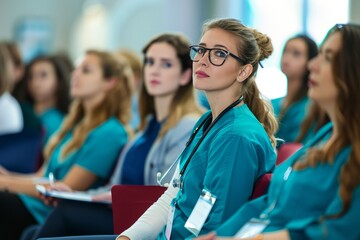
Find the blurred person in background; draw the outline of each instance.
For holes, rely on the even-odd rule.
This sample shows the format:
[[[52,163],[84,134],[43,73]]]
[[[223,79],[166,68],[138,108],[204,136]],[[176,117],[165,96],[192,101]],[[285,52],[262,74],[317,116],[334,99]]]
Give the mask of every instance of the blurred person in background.
[[[69,91],[69,83],[71,74],[73,67],[65,62],[61,56],[53,55],[55,56],[41,56],[34,59],[27,65],[22,83],[22,89],[19,88],[18,99],[31,105],[34,111],[41,120],[44,131],[44,144],[45,146],[50,137],[60,126],[69,109],[70,100]]]
[[[81,63],[73,72],[71,82],[71,95],[74,99],[71,105],[70,111],[60,129],[51,139],[46,146],[44,153],[46,161],[40,169],[34,174],[20,174],[4,171],[0,171],[0,234],[3,239],[19,239],[21,233],[29,225],[43,223],[45,219],[52,209],[40,199],[35,187],[39,177],[53,178],[69,186],[75,190],[85,190],[103,185],[108,181],[120,151],[128,140],[128,124],[131,113],[131,107],[132,80],[128,74],[131,70],[127,71],[126,66],[122,65],[110,53],[94,50],[88,50]]]
[[[309,71],[308,72],[307,65],[309,61],[316,56],[318,50],[316,43],[309,37],[305,35],[296,35],[287,41],[284,48],[281,59],[281,70],[287,78],[287,91],[286,96],[271,100],[272,104],[279,123],[279,128],[276,134],[276,137],[281,139],[286,142],[294,142],[299,134],[300,130],[300,126],[307,112],[308,106],[310,101],[307,96]]]
[[[133,72],[134,76],[134,93],[132,99],[132,117],[130,121],[130,126],[137,132],[140,123],[139,108],[139,94],[141,87],[142,83],[143,85],[142,78],[142,63],[139,56],[134,52],[128,49],[121,49],[117,51],[116,50],[115,55],[116,57],[125,58],[125,59],[129,64]]]
[[[20,51],[16,42],[12,41],[5,41],[4,43],[8,50],[10,54],[10,57],[13,63],[13,70],[10,77],[12,84],[10,91],[13,94],[16,87],[22,79],[24,73],[24,69],[25,69],[24,65]]]
[[[16,99],[12,96],[10,92],[13,86],[12,75],[15,67],[12,60],[6,44],[0,42],[0,135],[2,135],[20,132],[23,128],[24,124],[23,116],[20,105]]]

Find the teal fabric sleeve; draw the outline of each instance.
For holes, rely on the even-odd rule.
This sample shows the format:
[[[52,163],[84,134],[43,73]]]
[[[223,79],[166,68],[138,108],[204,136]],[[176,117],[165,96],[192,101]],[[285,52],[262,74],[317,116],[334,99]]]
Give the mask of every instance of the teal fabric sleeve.
[[[267,199],[268,199],[267,195],[264,195],[245,204],[229,219],[218,228],[216,230],[216,234],[219,236],[234,236],[247,221],[254,217],[258,217],[262,211],[266,208],[267,204]]]
[[[342,216],[338,218],[333,219],[329,219],[321,221],[317,221],[310,224],[302,229],[289,229],[290,234],[292,240],[308,239],[339,239],[356,240],[360,239],[360,230],[359,226],[358,221],[360,214],[360,186],[353,193],[352,203],[349,210]],[[333,214],[339,212],[342,207],[342,202],[340,198],[336,197],[332,203],[328,207],[325,213],[325,215]]]
[[[79,150],[78,155],[78,159],[76,164],[88,170],[98,176],[102,178],[108,178],[110,175],[121,149],[124,146],[128,139],[126,131],[124,127],[116,121],[108,121],[100,127],[91,132],[86,141],[83,145]]]
[[[203,184],[211,193],[218,197],[207,222],[203,225],[203,230],[210,230],[214,229],[221,224],[221,222],[227,219],[241,206],[248,201],[252,193],[254,184],[257,178],[259,169],[258,154],[254,144],[246,139],[238,136],[228,135],[230,136],[218,136],[218,141],[214,141],[210,147],[209,158],[205,178]]]
[[[50,109],[39,115],[42,122],[45,131],[44,140],[44,145],[46,144],[51,137],[60,127],[62,123],[64,116],[59,110],[53,108],[51,109]]]

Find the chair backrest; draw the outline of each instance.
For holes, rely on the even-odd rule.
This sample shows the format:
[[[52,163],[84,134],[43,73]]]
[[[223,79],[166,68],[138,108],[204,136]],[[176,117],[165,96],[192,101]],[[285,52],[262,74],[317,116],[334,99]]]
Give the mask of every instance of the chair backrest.
[[[288,143],[284,143],[283,146],[282,144],[278,150],[277,157],[276,165],[280,164],[288,158],[303,146],[301,143],[290,142]]]
[[[112,196],[112,207],[113,213],[114,233],[119,234],[131,226],[152,204],[163,194],[166,189],[165,187],[157,186],[131,185],[116,185],[111,188]]]
[[[267,193],[268,188],[272,177],[272,173],[266,173],[259,178],[255,184],[252,195],[250,199],[254,199],[261,196],[262,195],[266,193]]]

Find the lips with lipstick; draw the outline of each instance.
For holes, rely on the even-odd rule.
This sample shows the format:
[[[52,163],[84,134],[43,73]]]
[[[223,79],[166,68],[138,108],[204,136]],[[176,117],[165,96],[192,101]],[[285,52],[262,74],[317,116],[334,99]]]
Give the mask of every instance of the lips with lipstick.
[[[159,85],[160,83],[160,81],[153,79],[155,80],[151,80],[150,83],[150,85],[154,86],[155,85]]]
[[[313,87],[318,85],[317,82],[311,79],[309,79],[308,82],[308,87]]]
[[[196,71],[195,74],[197,78],[206,78],[210,76],[205,73],[206,72],[201,71]]]

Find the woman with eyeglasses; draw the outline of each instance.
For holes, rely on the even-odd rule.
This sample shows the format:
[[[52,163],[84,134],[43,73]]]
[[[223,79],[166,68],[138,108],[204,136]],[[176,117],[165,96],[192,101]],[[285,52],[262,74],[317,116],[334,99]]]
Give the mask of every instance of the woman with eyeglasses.
[[[255,30],[242,25],[237,19],[219,19],[207,22],[204,26],[203,34],[199,45],[190,47],[190,56],[193,61],[193,84],[197,89],[205,91],[211,110],[204,114],[197,123],[193,133],[180,157],[178,166],[167,190],[137,221],[134,225],[120,235],[117,239],[183,239],[189,238],[212,231],[229,218],[239,208],[250,199],[256,180],[264,174],[273,170],[275,163],[276,155],[274,150],[275,144],[274,134],[277,124],[269,106],[260,98],[260,94],[255,82],[255,76],[260,62],[271,54],[273,49],[270,39],[266,36]],[[107,237],[94,236],[93,239],[115,239],[115,235]],[[75,239],[92,239],[90,237],[74,238]]]
[[[358,222],[360,214],[360,124],[360,112],[356,109],[360,109],[360,71],[359,67],[360,59],[360,25],[342,24],[331,28],[321,46],[319,55],[310,61],[308,67],[310,71],[308,96],[326,112],[332,121],[324,126],[310,142],[277,168],[273,175],[268,195],[255,200],[244,205],[235,215],[215,231],[218,236],[234,236],[238,239],[290,240],[317,239],[356,240],[360,239],[360,230]],[[197,238],[200,239],[215,239],[214,234]]]
[[[193,75],[195,88],[205,91],[211,110],[204,114],[198,122],[192,135],[180,159],[180,164],[168,189],[160,199],[129,229],[120,235],[119,239],[183,239],[212,231],[231,216],[236,210],[249,200],[256,180],[264,174],[273,170],[276,156],[274,150],[275,142],[274,135],[277,125],[276,121],[270,110],[269,105],[260,98],[260,94],[255,82],[255,76],[260,62],[271,54],[273,49],[270,39],[261,33],[245,26],[235,19],[219,19],[207,22],[204,26],[202,37],[198,46],[190,46],[190,56],[193,61]]]

